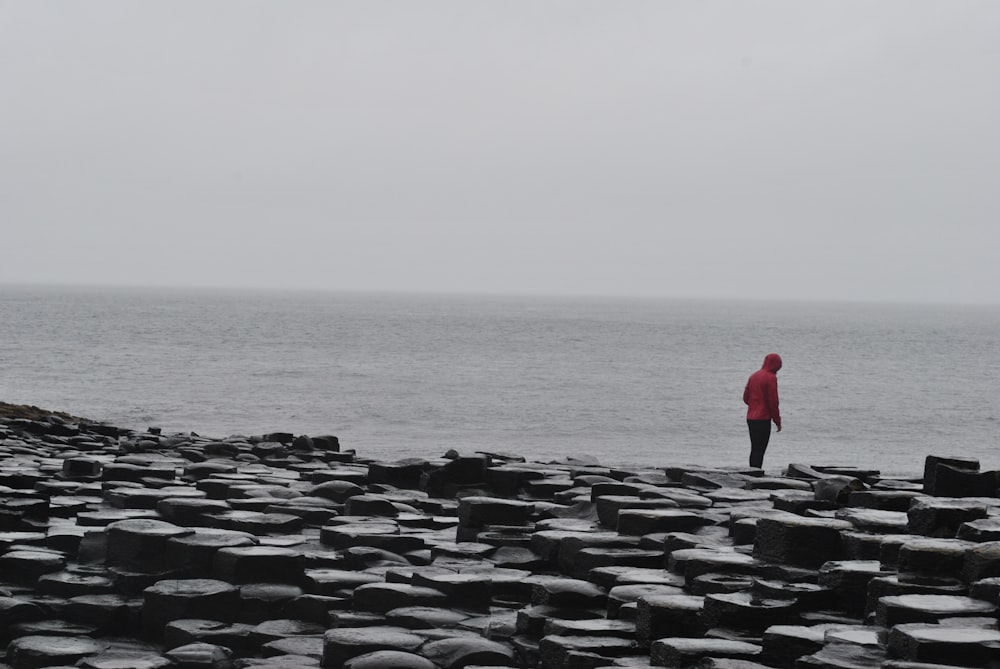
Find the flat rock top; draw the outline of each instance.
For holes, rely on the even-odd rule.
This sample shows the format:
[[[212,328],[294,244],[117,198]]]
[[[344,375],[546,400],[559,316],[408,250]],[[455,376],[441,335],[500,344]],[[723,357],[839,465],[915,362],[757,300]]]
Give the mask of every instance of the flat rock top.
[[[147,593],[182,596],[191,595],[195,596],[234,591],[236,587],[225,581],[210,579],[179,579],[177,580],[161,580],[146,589]]]
[[[918,641],[933,642],[962,643],[973,643],[1000,642],[1000,631],[993,629],[966,627],[947,627],[939,625],[915,626],[905,625],[896,627],[899,632]]]
[[[986,601],[958,595],[909,594],[881,597],[880,602],[914,609],[941,613],[945,614],[966,612],[971,613],[995,611],[997,606]]]
[[[169,537],[192,534],[194,530],[178,526],[168,522],[151,518],[132,518],[113,522],[108,527],[108,532],[124,532],[144,535],[148,536],[153,535]]]
[[[711,638],[684,638],[677,637],[673,638],[662,639],[654,643],[668,646],[686,654],[695,652],[716,653],[743,653],[759,651],[761,647],[755,644],[735,640]]]
[[[408,629],[394,626],[375,626],[344,628],[336,628],[328,630],[323,635],[327,643],[352,644],[365,644],[373,642],[404,647],[417,647],[424,641],[421,637],[411,633]]]

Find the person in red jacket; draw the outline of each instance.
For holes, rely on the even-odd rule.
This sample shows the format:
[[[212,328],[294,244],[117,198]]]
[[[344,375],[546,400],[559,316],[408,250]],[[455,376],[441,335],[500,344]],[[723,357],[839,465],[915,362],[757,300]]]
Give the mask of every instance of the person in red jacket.
[[[744,403],[748,405],[747,421],[751,443],[751,451],[749,461],[750,467],[762,467],[764,454],[769,443],[772,420],[780,433],[782,427],[779,405],[778,388],[776,372],[782,368],[782,360],[778,354],[771,353],[766,356],[762,367],[750,376],[746,385],[743,396]]]

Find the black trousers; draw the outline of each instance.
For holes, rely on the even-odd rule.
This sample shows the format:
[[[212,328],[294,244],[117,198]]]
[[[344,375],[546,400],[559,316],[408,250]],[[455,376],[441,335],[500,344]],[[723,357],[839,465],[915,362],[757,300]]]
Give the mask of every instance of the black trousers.
[[[748,426],[751,443],[751,451],[749,461],[750,466],[761,468],[763,465],[763,458],[768,445],[771,432],[771,420],[755,420],[747,419]]]

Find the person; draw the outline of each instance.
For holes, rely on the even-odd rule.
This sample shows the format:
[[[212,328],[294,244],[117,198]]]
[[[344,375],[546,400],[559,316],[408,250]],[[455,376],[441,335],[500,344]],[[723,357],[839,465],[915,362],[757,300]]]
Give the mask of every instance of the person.
[[[772,420],[780,433],[782,426],[779,405],[778,387],[776,373],[782,368],[782,359],[777,353],[770,353],[765,357],[762,367],[749,377],[743,395],[743,401],[748,406],[747,421],[751,443],[749,463],[751,467],[762,467],[764,455],[770,439]]]

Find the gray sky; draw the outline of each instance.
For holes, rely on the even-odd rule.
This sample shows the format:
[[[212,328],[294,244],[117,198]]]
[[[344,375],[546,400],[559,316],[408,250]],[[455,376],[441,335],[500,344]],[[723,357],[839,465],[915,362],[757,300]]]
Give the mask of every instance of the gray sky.
[[[0,282],[534,293],[744,298],[998,302],[1000,219],[1000,4],[994,0],[655,0],[261,2],[254,0],[164,2],[0,0]]]

